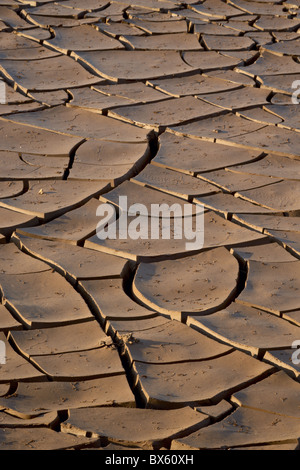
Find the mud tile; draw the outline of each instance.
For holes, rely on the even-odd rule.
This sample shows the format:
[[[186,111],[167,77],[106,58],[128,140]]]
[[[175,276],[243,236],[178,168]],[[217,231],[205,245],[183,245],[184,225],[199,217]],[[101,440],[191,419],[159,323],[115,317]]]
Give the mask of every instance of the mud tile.
[[[141,9],[139,10],[132,8],[130,8],[126,11],[128,11],[128,17],[132,19],[138,18],[144,20],[156,22],[167,21],[177,21],[180,16],[181,19],[182,15],[182,10],[180,10],[180,14],[173,12],[166,12],[146,11]]]
[[[257,30],[254,27],[249,24],[249,21],[253,22],[253,18],[254,19],[258,18],[254,15],[249,15],[249,17],[245,16],[232,18],[227,22],[222,22],[222,24],[226,27],[231,28],[234,32],[235,30],[238,34],[243,33],[255,31],[254,32]]]
[[[62,167],[51,168],[45,165],[45,158],[39,162],[36,160],[35,164],[31,164],[27,162],[16,152],[0,151],[0,178],[7,180],[11,179],[16,180],[22,180],[24,181],[32,179],[63,179],[64,171]],[[21,195],[22,191],[21,191],[15,196]],[[22,183],[14,183],[18,185]],[[59,162],[59,157],[57,161]]]
[[[254,356],[259,356],[260,353],[264,353],[268,350],[273,350],[287,348],[299,337],[299,330],[297,326],[289,324],[290,323],[269,313],[246,306],[233,303],[226,309],[208,316],[198,317],[189,317],[187,323],[201,332],[228,344],[236,348],[248,351]]]
[[[130,181],[132,181],[143,186],[157,189],[188,200],[195,196],[215,193],[219,191],[216,187],[206,182],[180,172],[175,171],[164,168],[160,168],[155,165],[147,165],[147,167],[137,176]]]
[[[299,311],[296,311],[285,313],[281,316],[285,319],[300,326],[300,310],[297,310]]]
[[[3,397],[7,396],[11,390],[11,384],[7,383],[9,384],[0,384],[0,396]]]
[[[151,83],[156,89],[175,97],[180,98],[178,97],[184,96],[200,94],[223,91],[239,88],[239,85],[228,80],[223,80],[219,78],[211,77],[207,77],[200,74],[186,76],[185,79],[179,78],[170,78],[152,81]]]
[[[23,182],[13,181],[0,181],[0,199],[5,198],[15,197],[22,193],[24,189],[24,185]]]
[[[149,187],[138,185],[130,181],[126,181],[116,188],[100,197],[100,201],[106,203],[110,203],[117,207],[124,214],[134,215],[135,214],[130,212],[133,211],[132,206],[137,203],[144,204],[147,209],[149,218],[152,212],[152,208],[154,204],[162,205],[163,204],[167,204],[170,206],[176,204],[180,206],[182,213],[177,215],[175,213],[170,215],[171,218],[177,217],[181,218],[187,201],[183,200],[165,192],[157,191]],[[125,206],[120,198],[127,196],[127,202]],[[192,213],[195,214],[197,209],[195,205],[192,206]],[[1,206],[1,199],[0,204]]]
[[[49,168],[54,168],[59,170],[61,169],[66,170],[68,167],[70,162],[70,158],[66,157],[62,157],[42,155],[26,154],[26,153],[21,156],[22,161],[28,165],[35,167],[36,166],[44,167]]]
[[[277,93],[272,97],[271,102],[272,104],[279,105],[290,105],[291,101],[291,97],[290,96],[286,94]],[[282,122],[282,119],[281,121],[278,122]]]
[[[118,41],[107,36],[89,25],[82,25],[71,28],[55,28],[53,29],[55,36],[53,39],[46,40],[42,43],[46,46],[49,46],[64,54],[72,53],[71,56],[76,57],[76,51],[101,50],[109,50],[124,49],[124,46]]]
[[[255,133],[244,134],[239,136],[231,136],[227,139],[227,143],[247,148],[259,149],[263,150],[267,153],[272,153],[293,158],[297,157],[298,153],[300,139],[299,132],[296,132],[285,129],[281,129],[273,126],[268,126],[262,129],[258,129]]]
[[[30,111],[33,112],[37,110],[41,110],[44,108],[41,104],[33,102],[31,103],[25,103],[13,105],[9,104],[11,105],[0,104],[0,115],[4,115],[3,116],[16,113],[21,113]]]
[[[58,105],[65,104],[69,98],[67,92],[64,90],[53,90],[55,91],[43,92],[39,92],[29,93],[28,96],[32,97],[34,100],[39,102],[47,106],[53,106]]]
[[[8,209],[0,208],[0,230],[1,238],[5,236],[9,236],[19,227],[23,227],[37,225],[39,221],[37,218],[31,215],[22,214]]]
[[[276,40],[279,41],[284,41],[293,40],[299,38],[299,34],[295,31],[273,31],[272,33]]]
[[[252,204],[230,194],[218,193],[218,194],[195,198],[193,203],[204,205],[205,208],[212,210],[224,215],[227,219],[231,217],[234,213],[254,213],[259,214],[266,213],[270,213],[270,209],[264,208],[260,206]]]
[[[283,5],[274,5],[274,2],[270,3],[263,3],[252,1],[250,3],[244,0],[230,0],[230,4],[248,13],[262,15],[274,15],[283,17],[288,15]]]
[[[298,440],[299,432],[299,425],[298,420],[284,417],[279,417],[271,413],[266,413],[255,410],[249,410],[245,408],[240,408],[224,420],[196,433],[172,443],[171,450],[178,450],[207,449],[212,450],[234,448],[238,449],[247,446],[272,444],[276,442],[280,444],[288,443],[292,440]]]
[[[0,21],[0,29],[1,33],[3,31],[9,31],[10,29],[11,28],[2,21]]]
[[[271,125],[275,125],[283,121],[282,120],[282,119],[266,111],[262,108],[252,108],[248,109],[237,111],[237,116],[244,117],[249,120],[264,124]]]
[[[299,39],[294,39],[296,40],[283,41],[273,44],[271,44],[263,46],[263,50],[265,50],[279,56],[295,56],[300,55],[299,49],[300,41]]]
[[[278,127],[282,127],[294,130],[300,131],[300,122],[299,113],[297,107],[297,105],[293,104],[286,105],[270,105],[265,107],[269,112],[273,113],[283,119],[283,122],[278,124]]]
[[[209,423],[209,419],[204,415],[187,407],[179,410],[163,410],[115,408],[111,408],[76,410],[71,411],[70,415],[67,421],[62,424],[62,433],[71,433],[80,436],[89,434],[95,437],[106,437],[109,441],[117,444],[130,445],[134,444],[139,445],[145,449],[158,449],[170,442],[176,436],[182,436],[195,429],[199,429],[205,426]]]
[[[243,165],[235,167],[232,167],[228,170],[233,173],[237,176],[237,174],[244,174],[246,173],[250,175],[261,176],[266,176],[284,179],[292,179],[290,180],[300,179],[300,163],[298,160],[271,154],[260,160],[254,163],[250,163],[245,166]]]
[[[27,450],[48,451],[77,449],[78,450],[93,445],[98,442],[98,439],[93,438],[79,437],[71,435],[62,435],[62,434],[49,429],[43,428],[38,430],[32,429],[16,429],[4,428],[0,430],[0,450],[22,451]]]
[[[55,133],[33,128],[33,127],[16,124],[0,118],[0,129],[6,137],[1,143],[0,146],[1,151],[20,152],[35,154],[39,155],[44,154],[55,156],[63,156],[68,157],[72,149],[82,141],[82,138],[61,135],[59,136]]]
[[[37,227],[32,227],[17,229],[17,233],[27,236],[37,238],[49,240],[62,241],[75,245],[80,244],[84,239],[89,237],[96,233],[97,227],[99,223],[99,231],[102,227],[101,222],[102,218],[107,224],[105,217],[99,218],[96,217],[96,211],[101,204],[95,199],[91,199],[88,203],[57,218]]]
[[[109,6],[109,2],[105,0],[87,0],[84,5],[86,11],[96,11],[100,10],[100,11],[108,7]],[[68,1],[58,2],[56,3],[61,6],[77,10],[82,8],[82,4],[81,0],[66,0]]]
[[[198,406],[215,404],[229,396],[236,390],[240,389],[264,377],[266,373],[272,370],[272,366],[263,363],[239,351],[235,351],[224,356],[210,360],[199,362],[191,362],[179,364],[163,365],[145,364],[137,362],[134,365],[134,371],[137,375],[139,390],[148,406],[163,409],[184,406]]]
[[[131,7],[142,11],[145,12],[145,8],[149,13],[156,12],[158,12],[166,10],[176,10],[178,5],[175,2],[167,0],[168,1],[159,0],[159,3],[155,0],[138,0],[135,2],[131,2]]]
[[[198,98],[206,102],[225,109],[234,111],[237,110],[254,107],[255,106],[260,106],[264,105],[268,103],[267,99],[269,95],[269,91],[254,88],[250,87],[245,87],[245,88],[232,91],[228,91],[220,93],[203,94],[198,96]]]
[[[120,321],[133,320],[139,320],[151,318],[156,316],[156,313],[140,305],[134,301],[125,293],[122,280],[118,279],[110,279],[108,280],[97,280],[81,281],[79,284],[79,288],[84,294],[91,304],[96,310],[100,320],[116,320]]]
[[[231,29],[226,27],[226,26],[219,24],[211,23],[197,24],[198,23],[194,24],[194,34],[201,35],[211,35],[213,38],[217,36],[231,36],[235,34],[238,35],[238,31],[235,32]]]
[[[104,31],[107,34],[115,38],[119,38],[119,36],[126,35],[142,35],[146,33],[143,30],[136,27],[130,22],[129,24],[125,23],[116,23],[112,22],[106,23],[98,22],[93,25],[96,29],[100,31]],[[165,23],[169,24],[169,22]]]
[[[133,83],[126,83],[103,85],[102,84],[91,87],[102,94],[107,95],[116,99],[119,98],[128,99],[128,104],[149,103],[147,102],[159,101],[167,97],[158,91],[149,86],[147,86],[141,82],[135,82]]]
[[[18,386],[17,393],[6,398],[0,398],[0,406],[14,416],[17,416],[23,419],[29,419],[46,412],[94,407],[107,406],[124,406],[135,407],[135,399],[129,387],[125,374],[124,375],[79,382],[53,382],[24,384],[19,382]]]
[[[239,260],[246,263],[249,260],[264,262],[284,262],[297,261],[291,254],[276,243],[271,242],[266,244],[249,247],[245,247],[233,248],[231,251]]]
[[[285,74],[279,75],[260,75],[259,79],[262,84],[261,87],[267,88],[275,92],[282,92],[286,93],[290,95],[293,93],[292,84],[295,80],[299,79],[299,73],[289,74],[288,78]]]
[[[260,30],[273,32],[277,35],[279,31],[291,31],[297,29],[300,25],[300,21],[296,18],[289,18],[281,16],[277,17],[272,14],[270,15],[264,15],[258,19],[254,24],[255,27]]]
[[[45,376],[26,360],[21,356],[15,352],[6,339],[5,335],[2,333],[0,333],[1,340],[5,345],[6,363],[0,365],[0,369],[1,373],[0,382],[5,383],[13,381],[33,381],[44,380]]]
[[[233,351],[231,347],[217,342],[209,338],[179,322],[175,321],[169,321],[159,326],[143,331],[135,331],[127,342],[125,340],[123,352],[129,358],[131,362],[140,362],[150,364],[174,364],[193,361],[202,361],[218,357]]]
[[[112,108],[119,106],[126,106],[129,104],[133,104],[127,99],[119,96],[115,97],[109,96],[98,92],[89,88],[76,88],[69,91],[73,98],[67,104],[68,107],[80,108],[94,112],[100,113],[102,114]]]
[[[0,248],[0,271],[1,275],[9,275],[26,274],[44,272],[52,270],[47,264],[30,256],[27,255],[18,249],[14,244],[10,243]]]
[[[87,351],[110,346],[112,343],[111,339],[102,331],[100,326],[95,320],[79,324],[55,328],[50,328],[42,330],[22,331],[14,331],[10,333],[10,339],[18,350],[25,356],[29,358],[36,356],[36,361],[39,362],[39,356],[60,355],[67,353]]]
[[[238,59],[235,59],[231,57],[226,57],[214,51],[199,51],[194,52],[184,52],[183,57],[185,62],[194,68],[199,69],[203,72],[217,69],[227,69],[236,66],[242,62]]]
[[[232,36],[213,36],[204,34],[202,37],[207,50],[225,51],[244,50],[250,49],[254,46],[254,42],[248,37]]]
[[[175,319],[179,320],[189,314],[195,313],[200,314],[207,314],[223,307],[232,297],[236,290],[236,285],[238,274],[238,263],[228,252],[225,248],[219,248],[196,255],[192,257],[176,260],[163,261],[159,263],[141,264],[137,271],[133,286],[133,293],[140,301],[152,308]],[[202,293],[200,297],[198,292]]]
[[[161,34],[149,36],[121,36],[120,40],[130,47],[133,50],[141,50],[148,51],[146,50],[165,51],[188,51],[203,50],[196,36],[186,33],[177,33],[175,34]]]
[[[253,141],[252,136],[255,131],[255,137],[259,136],[264,139],[263,142],[268,141],[266,134],[265,125],[249,121],[238,117],[229,111],[226,115],[225,111],[219,116],[215,117],[211,117],[190,123],[174,126],[167,129],[170,132],[180,135],[195,138],[199,138],[213,141],[217,140],[218,143],[233,144],[238,144],[242,140],[244,147],[259,149],[263,146],[260,142],[256,144]],[[263,128],[263,137],[258,133]],[[269,133],[273,132],[271,127],[270,127]]]
[[[182,20],[168,21],[151,21],[144,19],[134,19],[130,21],[131,29],[133,25],[145,32],[149,34],[165,34],[186,33],[187,31],[187,25],[186,21]],[[129,31],[127,34],[131,34]]]
[[[244,65],[247,65],[255,60],[259,55],[259,53],[255,50],[240,50],[238,51],[220,51],[221,54],[226,57],[234,58],[238,59],[244,63]]]
[[[300,64],[297,64],[292,58],[287,56],[279,57],[267,51],[262,53],[262,54],[254,64],[246,67],[242,67],[238,66],[236,70],[241,73],[244,73],[253,77],[263,75],[269,76],[270,75],[281,75],[287,72],[288,70],[288,74],[299,74],[300,70]]]
[[[52,380],[65,382],[65,381],[88,380],[109,377],[119,375],[123,375],[124,370],[117,350],[110,347],[106,347],[98,349],[94,349],[87,351],[76,352],[52,355],[38,356],[31,356],[30,361],[37,366]]]
[[[205,406],[197,407],[196,410],[200,412],[208,415],[213,420],[218,420],[218,421],[225,417],[226,415],[232,411],[232,405],[223,399],[219,404],[210,406]]]
[[[23,19],[12,9],[5,6],[0,6],[0,16],[2,21],[7,25],[14,29],[21,29],[19,30],[28,29],[32,29],[32,24],[28,23]]]
[[[236,303],[265,309],[265,310],[278,315],[285,312],[299,309],[299,299],[297,299],[296,294],[299,288],[300,276],[300,268],[298,262],[277,263],[263,263],[249,260],[248,265],[249,272],[246,286],[241,295],[236,299]]]
[[[22,104],[29,103],[33,100],[31,98],[26,96],[23,94],[16,91],[4,81],[1,78],[0,82],[1,86],[1,94],[5,94],[1,98],[1,104]]]
[[[296,350],[290,348],[285,350],[279,349],[281,350],[275,350],[266,352],[264,359],[268,363],[273,364],[278,368],[282,369],[294,379],[299,381],[300,373],[300,366],[293,361],[293,356]]]
[[[148,223],[148,234],[143,232],[143,237],[136,240],[126,237],[125,241],[123,233],[120,229],[119,222],[111,225],[111,230],[116,230],[116,239],[109,239],[105,240],[99,239],[97,235],[85,241],[85,247],[126,258],[135,261],[141,262],[158,261],[164,259],[181,256],[190,251],[199,251],[199,249],[187,249],[187,245],[186,240],[176,238],[176,233],[171,223],[170,239],[166,240],[161,238],[159,239],[153,239],[151,235],[151,227]],[[126,218],[129,227],[136,222],[136,218],[130,216]],[[159,219],[159,233],[162,233],[163,226],[162,219]],[[196,229],[195,217],[193,217],[192,222],[194,234]],[[150,220],[147,218],[146,224]],[[183,230],[183,223],[181,225]]]
[[[241,216],[238,214],[232,217],[237,221],[254,229],[263,233],[265,229],[274,230],[287,231],[296,232],[300,232],[300,222],[299,217],[291,217],[269,216],[259,216],[247,215]]]
[[[95,113],[91,115],[90,111],[67,108],[64,106],[59,106],[54,108],[45,110],[40,112],[30,113],[25,113],[9,116],[9,120],[14,122],[24,124],[35,127],[39,129],[47,129],[63,135],[66,134],[76,136],[81,136],[81,139],[86,138],[90,138],[100,140],[109,140],[115,142],[125,142],[138,143],[147,142],[149,133],[148,130],[138,128],[109,118]],[[56,139],[58,138],[56,133]]]
[[[186,64],[181,58],[179,53],[174,51],[115,51],[113,55],[111,52],[94,52],[82,52],[78,53],[78,58],[94,70],[98,74],[102,77],[116,82],[123,79],[130,80],[147,80],[165,76],[169,76],[181,74],[195,70],[197,66]]]
[[[31,27],[36,26],[47,29],[50,27],[74,27],[87,24],[92,24],[98,22],[97,18],[87,18],[77,19],[69,17],[49,16],[41,16],[29,13],[26,18],[31,22]]]
[[[271,185],[246,191],[242,191],[236,194],[241,198],[264,207],[277,211],[288,212],[292,213],[294,211],[297,213],[300,209],[299,199],[300,195],[300,185],[298,181],[283,181]]]
[[[218,186],[225,191],[234,192],[242,190],[247,190],[262,187],[274,183],[281,181],[279,178],[271,178],[268,174],[260,176],[261,175],[253,175],[246,170],[252,164],[250,163],[246,165],[241,165],[240,168],[245,171],[238,173],[232,170],[236,168],[236,167],[231,168],[223,170],[220,170],[196,175],[202,179]]]
[[[107,322],[106,327],[106,332],[118,342],[126,345],[128,341],[130,341],[135,332],[139,332],[153,329],[161,326],[171,321],[160,315],[156,315],[158,316],[152,318],[140,320],[139,319],[133,320],[116,320],[112,319]]]
[[[135,165],[138,167],[143,166],[147,163],[150,158],[150,149],[148,143],[137,143],[133,144],[129,143],[109,142],[93,140],[85,141],[76,151],[75,154],[74,162],[84,164],[103,167],[101,166],[116,166],[128,164]]]
[[[170,98],[161,102],[139,105],[132,105],[127,107],[123,106],[109,111],[108,116],[123,120],[130,123],[140,126],[156,130],[190,121],[194,119],[218,115],[222,111],[209,103],[204,103],[190,96],[189,96],[176,99]]]
[[[15,312],[15,316],[28,328],[42,328],[91,321],[93,317],[84,301],[78,293],[58,274],[54,272],[43,272],[31,274],[0,276],[0,282],[6,306]]]
[[[36,27],[36,28],[33,27],[29,30],[23,30],[17,31],[18,35],[32,40],[40,43],[44,40],[48,39],[52,36],[51,35],[50,31],[40,28]]]
[[[254,83],[253,79],[243,74],[240,74],[232,70],[215,70],[213,71],[209,71],[205,73],[205,76],[219,78],[219,79],[231,82],[235,84],[247,86],[248,85],[252,86],[255,84]]]
[[[204,3],[199,5],[191,5],[191,9],[205,16],[207,16],[211,19],[225,19],[228,17],[233,17],[238,16],[241,14],[240,10],[235,8],[229,4],[225,4],[219,0],[211,0],[208,5]]]
[[[17,246],[32,255],[48,263],[65,276],[71,279],[76,280],[106,278],[123,277],[129,268],[127,260],[91,250],[86,249],[76,246],[59,242],[38,239],[26,237],[19,234],[14,234],[12,239]]]
[[[265,233],[274,237],[276,241],[283,245],[283,247],[298,257],[300,253],[300,234],[295,232],[288,232],[280,231],[266,230]]]
[[[0,412],[0,428],[12,429],[29,428],[43,428],[47,427],[52,428],[59,423],[59,419],[58,414],[54,411],[55,412],[42,414],[34,419],[22,420],[16,417],[10,415],[4,412]]]
[[[124,181],[129,178],[136,173],[135,168],[130,165],[119,165],[114,167],[108,166],[96,166],[88,165],[84,164],[74,163],[69,175],[68,180],[71,181],[73,180],[98,181],[106,184],[105,189],[116,186]]]
[[[159,141],[160,144],[158,152],[152,163],[158,166],[164,167],[190,174],[194,174],[223,168],[233,166],[239,163],[247,163],[258,158],[261,152],[235,148],[230,146],[192,139],[181,136],[176,136],[170,133],[165,133],[160,136]],[[184,154],[184,160],[182,157]]]
[[[29,7],[24,11],[28,14],[36,14],[40,16],[51,16],[72,17],[72,16],[76,18],[79,15],[85,12],[85,10],[81,8],[83,7],[74,8],[70,9],[65,7],[63,4],[55,3],[53,4],[55,5],[47,5],[47,4],[36,6],[38,7]]]
[[[34,47],[20,48],[17,48],[13,50],[0,50],[0,59],[4,65],[6,60],[13,61],[25,61],[39,60],[51,58],[59,57],[60,54],[56,51],[51,50],[39,45],[39,47],[35,47],[37,44],[32,42],[28,40],[28,42],[32,43]]]
[[[300,419],[299,406],[299,396],[300,384],[291,379],[285,372],[281,371],[274,374],[262,381],[236,393],[231,397],[231,401],[239,406],[245,407],[292,418]]]
[[[257,47],[260,47],[266,44],[271,44],[273,41],[273,37],[270,32],[266,32],[259,31],[255,32],[249,32],[244,35],[248,37],[249,37],[255,42]]]
[[[98,83],[100,78],[88,72],[71,58],[64,56],[59,56],[51,58],[35,60],[29,62],[25,60],[0,60],[0,69],[7,77],[15,82],[24,92],[33,91],[47,91],[79,86],[90,85]]]
[[[21,329],[22,327],[21,323],[16,320],[11,314],[4,306],[0,304],[0,332],[3,332],[8,333],[8,331]]]
[[[94,196],[99,195],[107,185],[107,182],[95,183],[76,182],[55,180],[51,181],[36,181],[30,182],[28,191],[22,195],[14,198],[0,199],[0,207],[9,209],[26,214],[38,217],[45,220],[62,215],[68,211],[74,209],[87,201]],[[96,204],[96,199],[88,202],[84,209],[80,208],[76,210],[75,217],[80,211],[87,211],[86,218],[90,219],[95,216]],[[69,220],[67,215],[64,220]]]

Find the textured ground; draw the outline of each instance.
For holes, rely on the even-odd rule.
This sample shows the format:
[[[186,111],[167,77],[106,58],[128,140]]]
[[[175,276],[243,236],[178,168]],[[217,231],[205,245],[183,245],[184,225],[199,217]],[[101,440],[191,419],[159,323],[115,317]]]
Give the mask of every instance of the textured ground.
[[[194,449],[297,449],[300,436],[300,366],[292,362],[292,343],[300,339],[300,170],[300,108],[291,101],[300,79],[300,0],[238,0],[220,1],[140,0],[124,2],[99,0],[34,1],[0,0],[0,131],[0,340],[6,344],[6,365],[0,365],[0,449],[30,449],[133,448],[185,450]],[[203,250],[186,251],[183,240],[99,240],[96,235],[98,205],[105,203],[116,204],[120,195],[132,202],[205,205],[205,240]]]

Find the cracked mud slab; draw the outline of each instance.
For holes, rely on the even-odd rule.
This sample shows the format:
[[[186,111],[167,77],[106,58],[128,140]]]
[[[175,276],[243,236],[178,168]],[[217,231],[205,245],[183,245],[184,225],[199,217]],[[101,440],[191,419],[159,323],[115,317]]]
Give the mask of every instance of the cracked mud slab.
[[[131,1],[81,0],[44,1],[2,0],[0,4],[0,450],[8,450],[182,450],[298,450],[300,437],[299,408],[299,367],[300,318],[299,128],[300,26],[299,1],[207,0],[203,1],[139,0]],[[203,244],[194,245],[179,237],[175,223],[181,220],[178,212],[171,213],[170,237],[154,239],[149,215],[153,204],[176,204],[180,211],[191,210],[190,230],[203,232],[197,221],[199,210],[204,216]],[[124,224],[139,229],[138,222],[148,224],[138,240],[124,236]],[[134,209],[143,203],[147,211],[136,220]],[[115,238],[99,239],[100,230],[115,234]],[[168,217],[159,217],[159,235]],[[120,196],[129,198],[125,207]]]

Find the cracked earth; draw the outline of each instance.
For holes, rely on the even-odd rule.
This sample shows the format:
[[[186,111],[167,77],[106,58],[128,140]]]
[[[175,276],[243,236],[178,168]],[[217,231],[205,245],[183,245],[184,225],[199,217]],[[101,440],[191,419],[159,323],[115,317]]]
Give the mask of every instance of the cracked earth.
[[[190,450],[194,449],[297,450],[300,437],[300,366],[293,360],[293,343],[300,340],[300,171],[300,109],[293,98],[300,85],[300,0],[205,0],[138,0],[134,1],[76,0],[0,0],[0,97],[0,178],[0,341],[5,346],[6,362],[0,366],[0,449],[54,450],[59,449],[153,449]],[[118,196],[127,196],[131,203],[174,203],[204,206],[205,236],[203,249],[187,251],[183,240],[100,240],[96,234],[98,207],[107,203],[118,209]]]

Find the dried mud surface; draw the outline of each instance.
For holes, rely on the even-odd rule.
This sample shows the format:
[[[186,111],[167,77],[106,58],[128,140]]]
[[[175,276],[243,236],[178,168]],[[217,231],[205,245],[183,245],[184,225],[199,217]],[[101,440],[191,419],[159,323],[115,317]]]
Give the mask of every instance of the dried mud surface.
[[[126,2],[99,0],[0,0],[0,359],[5,348],[5,364],[0,364],[0,450],[116,449],[179,450],[298,450],[300,435],[300,369],[295,343],[300,344],[300,119],[297,90],[300,85],[300,0],[185,0],[139,0]],[[204,205],[205,238],[202,249],[190,249],[172,233],[171,240],[139,239],[98,240],[95,229],[115,225],[115,220],[98,216],[101,206],[108,203],[132,222],[132,215],[119,205],[119,196],[127,196],[129,204],[168,204],[191,205],[193,215]]]

